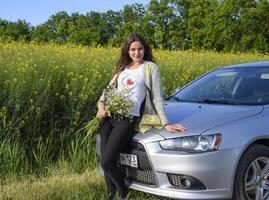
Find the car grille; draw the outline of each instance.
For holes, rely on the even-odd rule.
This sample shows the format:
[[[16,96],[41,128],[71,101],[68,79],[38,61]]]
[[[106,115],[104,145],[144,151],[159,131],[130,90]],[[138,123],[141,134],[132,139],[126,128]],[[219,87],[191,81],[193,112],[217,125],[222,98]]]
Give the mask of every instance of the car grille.
[[[137,155],[138,161],[138,168],[135,168],[127,166],[121,165],[121,168],[125,175],[127,179],[143,183],[144,184],[154,185],[156,184],[154,172],[152,170],[147,154],[144,147],[141,143],[135,142],[132,141],[124,150],[123,153],[133,154]]]
[[[155,185],[155,176],[153,172],[148,170],[143,170],[135,169],[130,167],[126,167],[126,175],[127,179],[134,180],[138,182],[142,182],[142,183],[151,185]]]

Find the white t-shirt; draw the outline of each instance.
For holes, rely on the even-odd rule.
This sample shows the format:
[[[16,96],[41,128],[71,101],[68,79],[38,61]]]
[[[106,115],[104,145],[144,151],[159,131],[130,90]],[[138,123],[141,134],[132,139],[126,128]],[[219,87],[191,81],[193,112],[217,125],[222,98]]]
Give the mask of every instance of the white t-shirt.
[[[135,116],[140,116],[140,109],[141,105],[144,100],[146,93],[146,89],[144,73],[143,73],[145,65],[146,65],[146,61],[136,69],[128,69],[126,66],[125,69],[119,74],[118,81],[118,90],[122,92],[123,91],[125,97],[130,100],[134,103],[133,109],[131,110],[129,114]]]

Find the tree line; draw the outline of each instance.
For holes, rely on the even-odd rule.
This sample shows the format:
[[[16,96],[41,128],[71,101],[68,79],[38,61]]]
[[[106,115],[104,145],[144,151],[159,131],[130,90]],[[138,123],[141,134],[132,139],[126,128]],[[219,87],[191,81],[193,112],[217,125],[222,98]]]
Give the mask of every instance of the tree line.
[[[12,40],[29,42],[33,41],[42,42],[71,43],[92,46],[121,46],[122,42],[130,32],[139,32],[154,48],[171,49],[184,49],[227,51],[256,51],[265,53],[269,53],[269,4],[268,0],[164,0],[151,0],[147,6],[140,4],[125,5],[120,11],[115,11],[109,10],[105,12],[99,12],[91,11],[84,15],[77,13],[68,14],[66,11],[59,12],[53,15],[45,22],[37,26],[33,26],[24,20],[19,20],[14,23],[0,18],[0,41],[8,41]]]

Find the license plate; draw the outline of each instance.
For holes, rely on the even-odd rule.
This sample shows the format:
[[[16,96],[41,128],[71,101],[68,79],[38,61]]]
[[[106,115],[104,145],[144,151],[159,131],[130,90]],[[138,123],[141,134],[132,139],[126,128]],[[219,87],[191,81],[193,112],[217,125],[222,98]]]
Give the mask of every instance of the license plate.
[[[120,153],[120,162],[122,165],[126,165],[137,168],[138,166],[137,155],[129,154]]]

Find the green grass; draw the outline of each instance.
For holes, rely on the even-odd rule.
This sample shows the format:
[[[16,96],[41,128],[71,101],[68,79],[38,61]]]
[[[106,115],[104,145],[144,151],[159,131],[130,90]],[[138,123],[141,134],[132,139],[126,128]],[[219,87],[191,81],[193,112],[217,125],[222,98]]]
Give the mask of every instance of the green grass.
[[[49,176],[37,178],[35,177],[19,180],[21,181],[10,179],[6,184],[2,185],[0,189],[0,199],[7,200],[47,200],[103,200],[107,199],[107,190],[105,187],[104,178],[94,169],[87,169],[82,173],[75,173],[70,169],[66,168],[58,169],[50,169]],[[131,189],[130,190],[132,200],[150,199],[155,200],[159,199],[166,200],[168,199],[166,198],[159,197],[145,193],[135,191]]]

